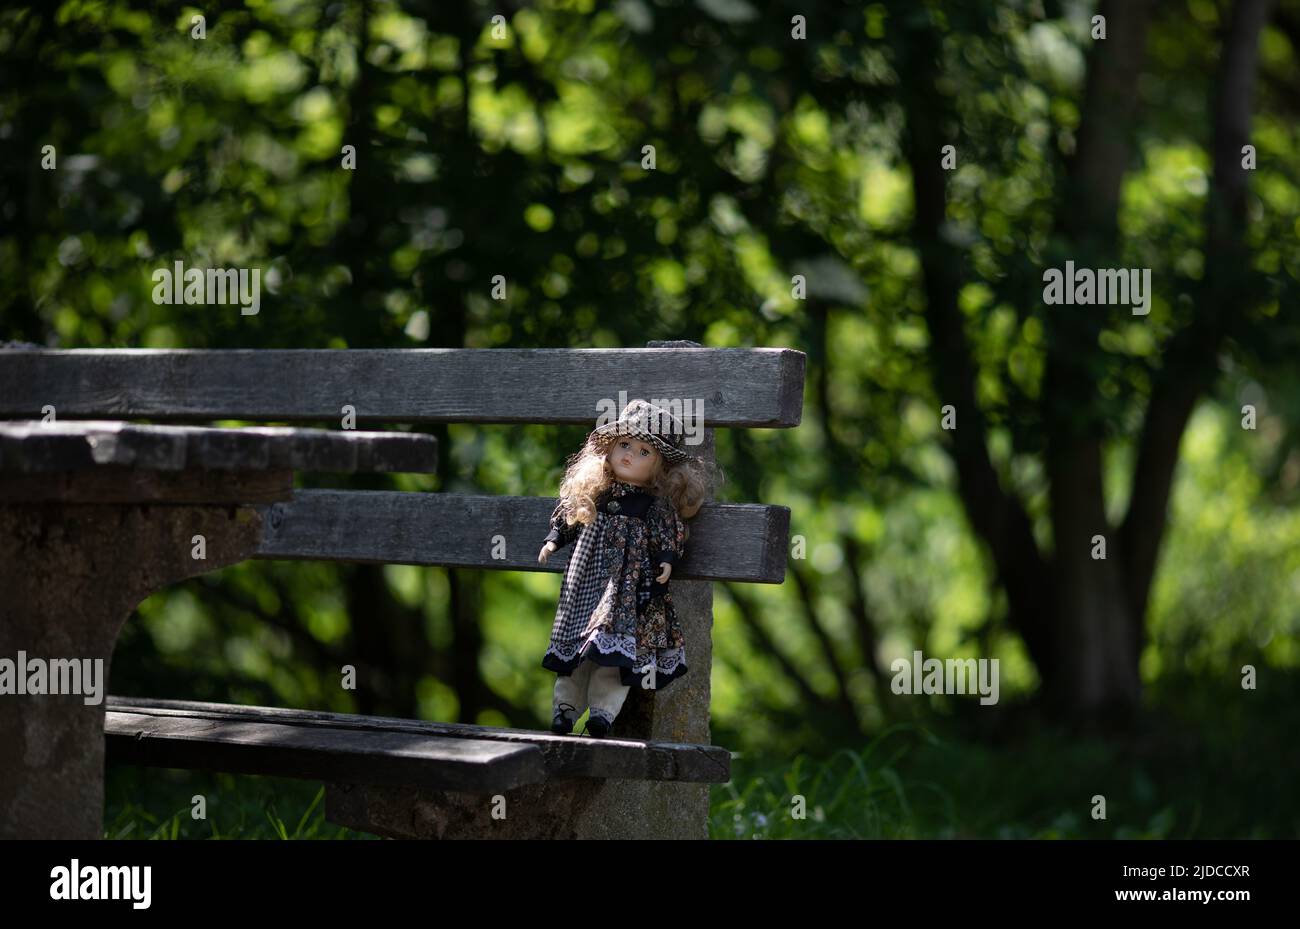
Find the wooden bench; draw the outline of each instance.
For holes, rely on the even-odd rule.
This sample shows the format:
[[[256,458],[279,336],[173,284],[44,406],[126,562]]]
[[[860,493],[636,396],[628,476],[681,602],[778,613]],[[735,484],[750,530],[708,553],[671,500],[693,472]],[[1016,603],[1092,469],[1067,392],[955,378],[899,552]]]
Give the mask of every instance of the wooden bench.
[[[111,697],[99,712],[110,760],[167,767],[201,768],[322,780],[327,786],[326,815],[331,821],[385,836],[640,837],[704,837],[707,833],[708,785],[729,779],[729,752],[709,744],[712,579],[779,584],[784,577],[790,512],[784,507],[709,503],[692,522],[686,558],[674,576],[674,597],[687,639],[691,672],[662,693],[632,691],[610,739],[600,740],[532,731],[259,707]],[[52,406],[61,420],[106,418],[182,422],[234,419],[296,422],[338,419],[345,404],[354,407],[358,423],[528,423],[593,425],[601,402],[629,398],[703,400],[706,426],[699,454],[712,457],[713,428],[795,427],[802,410],[804,356],[785,349],[705,349],[690,343],[655,343],[643,350],[268,350],[190,351],[0,349],[0,418],[33,417]],[[563,549],[544,566],[535,561],[554,498],[360,491],[300,490],[290,496],[245,502],[257,536],[246,557],[428,565],[488,569],[562,571],[569,553]],[[6,798],[0,772],[0,819]]]

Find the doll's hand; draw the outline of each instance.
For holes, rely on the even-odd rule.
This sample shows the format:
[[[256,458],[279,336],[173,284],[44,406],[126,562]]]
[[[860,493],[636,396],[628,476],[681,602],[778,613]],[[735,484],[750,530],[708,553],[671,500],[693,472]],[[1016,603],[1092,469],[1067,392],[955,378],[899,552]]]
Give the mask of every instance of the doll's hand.
[[[539,563],[546,563],[550,554],[555,551],[557,547],[554,542],[547,542],[542,548],[539,554],[538,559]]]
[[[672,565],[668,563],[659,563],[663,570],[661,573],[656,579],[657,582],[662,584],[667,582],[671,574],[672,569]]]

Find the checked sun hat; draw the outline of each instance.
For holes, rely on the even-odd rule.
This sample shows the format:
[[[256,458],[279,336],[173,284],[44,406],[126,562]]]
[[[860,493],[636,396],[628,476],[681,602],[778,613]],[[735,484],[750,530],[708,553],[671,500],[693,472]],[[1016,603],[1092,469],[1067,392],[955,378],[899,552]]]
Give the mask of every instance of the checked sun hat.
[[[603,448],[618,435],[627,435],[650,443],[658,449],[665,459],[675,462],[683,462],[695,457],[685,452],[685,428],[680,418],[663,408],[639,399],[628,403],[618,420],[598,427],[590,433],[589,439]]]

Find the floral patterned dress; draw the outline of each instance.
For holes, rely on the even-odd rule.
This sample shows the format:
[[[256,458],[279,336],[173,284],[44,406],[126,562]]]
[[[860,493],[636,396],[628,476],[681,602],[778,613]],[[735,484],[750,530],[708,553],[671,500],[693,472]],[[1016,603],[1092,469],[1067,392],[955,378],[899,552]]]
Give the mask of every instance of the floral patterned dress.
[[[565,574],[549,643],[541,665],[561,675],[570,675],[586,657],[603,666],[619,666],[621,683],[652,690],[661,689],[687,671],[683,632],[674,611],[669,584],[656,581],[663,562],[676,566],[684,555],[686,530],[671,501],[627,482],[616,482],[596,500],[597,515],[592,525],[566,525],[560,503],[550,518],[551,531],[545,538],[560,547],[575,542]]]

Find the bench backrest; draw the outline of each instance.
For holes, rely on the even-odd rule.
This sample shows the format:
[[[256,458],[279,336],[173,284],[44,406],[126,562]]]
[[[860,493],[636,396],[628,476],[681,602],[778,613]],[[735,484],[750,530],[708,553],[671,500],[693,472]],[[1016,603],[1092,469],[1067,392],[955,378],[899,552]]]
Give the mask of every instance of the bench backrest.
[[[44,405],[54,406],[60,419],[145,418],[168,422],[236,419],[280,421],[338,420],[343,405],[354,406],[358,423],[511,423],[572,424],[595,423],[599,401],[620,397],[702,399],[707,427],[791,428],[800,424],[805,355],[789,349],[648,348],[644,349],[152,350],[137,349],[5,350],[0,368],[0,418],[38,418]]]
[[[39,418],[51,406],[59,419],[146,419],[163,422],[193,422],[232,419],[276,421],[336,421],[351,406],[358,426],[382,423],[482,423],[593,424],[601,406],[635,398],[701,402],[705,427],[795,427],[801,420],[805,356],[789,349],[716,349],[693,347],[656,347],[640,349],[108,350],[6,349],[0,352],[0,418]],[[290,503],[265,507],[266,531],[259,558],[397,563],[493,569],[563,571],[568,550],[541,567],[534,558],[554,498],[304,490]],[[709,505],[690,523],[691,542],[677,578],[782,583],[790,513],[783,506]]]

